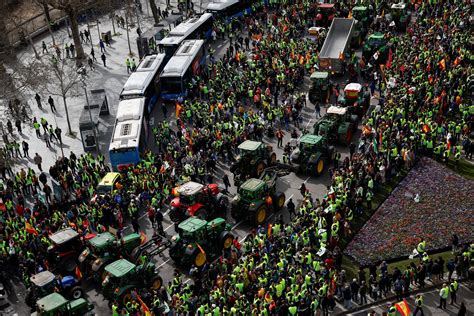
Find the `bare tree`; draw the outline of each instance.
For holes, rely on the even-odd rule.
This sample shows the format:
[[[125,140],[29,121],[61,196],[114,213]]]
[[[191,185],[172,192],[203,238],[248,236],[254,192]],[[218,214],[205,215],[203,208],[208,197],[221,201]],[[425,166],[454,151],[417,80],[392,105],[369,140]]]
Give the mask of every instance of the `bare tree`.
[[[50,59],[42,61],[38,68],[37,72],[41,79],[41,86],[42,90],[52,95],[58,96],[62,98],[65,110],[68,127],[68,134],[73,135],[68,111],[67,100],[68,97],[75,97],[80,95],[78,82],[79,84],[81,77],[81,69],[78,69],[77,66],[69,62],[68,59],[57,59],[54,55]]]
[[[76,58],[80,61],[85,59],[85,55],[80,38],[79,32],[79,28],[77,18],[77,14],[78,10],[80,10],[83,5],[83,1],[79,0],[44,0],[54,8],[64,11],[68,16],[70,23],[72,35],[76,51]]]
[[[159,22],[158,10],[156,5],[155,0],[148,0],[150,4],[151,9],[155,24],[155,26],[159,24],[160,20]]]
[[[28,29],[28,23],[25,23],[24,18],[18,14],[10,11],[5,17],[7,25],[8,24],[10,24],[14,26],[13,30],[17,31],[20,37],[20,41],[21,41],[25,40],[32,48],[34,52],[36,58],[40,58],[32,39],[30,35],[31,29]]]

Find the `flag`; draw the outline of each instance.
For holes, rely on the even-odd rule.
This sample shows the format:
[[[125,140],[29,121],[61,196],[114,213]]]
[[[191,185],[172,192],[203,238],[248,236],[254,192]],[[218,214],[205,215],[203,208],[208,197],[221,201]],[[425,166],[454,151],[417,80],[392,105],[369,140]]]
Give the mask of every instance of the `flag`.
[[[269,224],[268,226],[267,235],[270,236],[272,235],[272,224]]]
[[[444,71],[446,67],[446,60],[444,58],[437,64],[440,66],[441,70],[442,70]]]
[[[393,56],[393,54],[391,47],[389,50],[388,59],[386,64],[386,68],[391,68],[392,64]]]
[[[133,295],[134,299],[136,299],[141,305],[141,307],[143,311],[145,316],[150,316],[152,315],[150,310],[146,304],[143,301],[136,291],[133,291]]]
[[[377,155],[378,153],[378,148],[377,137],[373,137],[373,145],[374,151]]]
[[[75,271],[75,275],[78,280],[81,280],[82,278],[83,277],[81,272],[78,266],[76,266]]]
[[[408,304],[406,300],[404,298],[402,302],[398,302],[395,306],[402,316],[409,316],[410,314],[410,309]]]
[[[35,228],[34,229],[30,223],[26,222],[25,225],[25,229],[27,233],[32,234],[36,236],[38,235],[38,233]]]
[[[182,108],[180,104],[178,103],[176,103],[176,107],[175,114],[178,119],[182,111]]]
[[[201,246],[197,243],[196,244],[201,253],[205,254],[205,252]]]

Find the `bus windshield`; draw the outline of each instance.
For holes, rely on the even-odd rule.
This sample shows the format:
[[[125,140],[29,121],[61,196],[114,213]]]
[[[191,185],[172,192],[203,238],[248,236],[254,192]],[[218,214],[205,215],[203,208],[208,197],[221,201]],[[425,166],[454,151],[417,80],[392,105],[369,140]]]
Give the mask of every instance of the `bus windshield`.
[[[162,78],[161,87],[161,89],[162,93],[173,94],[181,93],[182,89],[181,82],[181,78],[177,77],[164,77],[166,78]]]

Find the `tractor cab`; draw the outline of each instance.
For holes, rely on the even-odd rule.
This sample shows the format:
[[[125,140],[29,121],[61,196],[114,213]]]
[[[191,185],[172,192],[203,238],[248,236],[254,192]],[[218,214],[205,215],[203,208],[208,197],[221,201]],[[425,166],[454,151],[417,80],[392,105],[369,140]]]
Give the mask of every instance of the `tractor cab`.
[[[173,188],[171,193],[175,196],[170,203],[171,208],[170,213],[170,217],[173,222],[178,223],[191,216],[197,216],[203,219],[207,219],[208,216],[213,217],[221,215],[222,213],[226,211],[228,202],[225,196],[221,193],[218,184],[212,184],[204,185],[200,183],[190,181],[180,186]]]
[[[82,247],[82,242],[78,233],[74,230],[70,228],[65,229],[57,232],[49,236],[51,244],[48,248],[48,258],[51,264],[61,270],[65,271],[70,272],[74,270],[76,266],[76,262],[75,261],[78,257],[78,252]]]
[[[368,38],[363,48],[363,56],[368,63],[377,50],[378,51],[385,51],[386,46],[387,44],[387,40],[384,33],[378,32],[371,34]],[[380,57],[378,61],[378,62],[383,63],[382,59]]]
[[[311,74],[310,81],[310,86],[308,96],[309,100],[313,103],[320,102],[327,102],[330,96],[331,90],[331,86],[329,78],[329,72],[320,72],[316,71]]]
[[[264,193],[268,190],[266,181],[259,179],[252,178],[243,183],[239,188],[238,193],[243,202],[249,205],[253,202],[263,199],[265,195]]]
[[[344,89],[344,93],[339,96],[338,101],[338,105],[345,107],[350,107],[351,114],[357,114],[360,119],[363,116],[369,105],[370,101],[370,95],[367,88],[358,83],[348,83]]]
[[[214,258],[220,254],[223,249],[227,249],[232,245],[233,237],[230,232],[230,227],[223,218],[216,218],[208,222],[197,217],[190,217],[178,225],[177,231],[177,235],[173,236],[172,240],[173,244],[169,251],[171,258],[178,263],[187,266],[194,264],[198,267],[204,266],[208,258]]]
[[[74,276],[63,276],[65,277],[57,276],[47,270],[34,275],[30,279],[31,285],[25,298],[25,302],[28,306],[33,307],[38,299],[46,296],[50,293],[57,292],[64,294],[74,299],[80,298],[83,294],[83,290],[78,286],[79,282]]]
[[[409,12],[405,3],[398,3],[396,4],[392,4],[390,10],[390,16],[391,22],[395,23],[396,26],[398,30],[402,31],[406,30],[407,27],[410,22],[411,16],[411,12]]]
[[[247,140],[238,145],[238,154],[235,162],[231,165],[230,170],[234,175],[234,182],[238,185],[250,176],[259,177],[267,166],[274,164],[276,161],[276,155],[273,151],[272,146],[258,141]]]
[[[35,316],[50,316],[65,315],[78,316],[86,314],[94,309],[94,305],[82,298],[77,299],[69,301],[60,294],[56,293],[52,293],[37,301],[36,306],[36,311],[30,315]]]
[[[128,275],[134,273],[136,268],[136,265],[124,259],[120,259],[110,264],[105,267],[105,271],[107,272],[107,277],[103,280],[102,285],[104,287],[109,287],[112,289],[126,285],[128,282]]]
[[[299,146],[292,151],[290,158],[292,162],[299,164],[298,170],[308,174],[310,174],[318,176],[322,174],[326,161],[330,161],[332,155],[330,152],[330,148],[325,137],[319,135],[305,134],[300,139]]]
[[[367,6],[356,6],[352,8],[352,17],[362,24],[363,28],[366,29],[368,28],[372,21],[373,15],[371,11]]]
[[[317,26],[330,26],[336,14],[335,4],[333,3],[320,3],[318,6],[318,12],[316,15],[316,22]]]
[[[323,136],[328,139],[331,144],[337,141],[343,144],[349,144],[352,139],[353,134],[358,125],[358,119],[357,115],[352,115],[351,108],[347,107],[334,106],[330,106],[322,119],[314,125],[314,130],[313,134]]]

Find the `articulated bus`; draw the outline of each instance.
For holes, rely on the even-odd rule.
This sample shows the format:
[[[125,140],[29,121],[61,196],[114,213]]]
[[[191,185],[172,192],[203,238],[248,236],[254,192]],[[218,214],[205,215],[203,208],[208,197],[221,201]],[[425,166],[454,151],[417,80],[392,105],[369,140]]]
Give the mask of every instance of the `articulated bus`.
[[[138,66],[135,72],[132,73],[125,84],[120,95],[120,100],[124,100],[145,97],[145,108],[147,117],[152,112],[153,108],[157,101],[159,94],[160,87],[159,80],[159,75],[164,67],[165,54],[153,54],[145,57]]]
[[[187,96],[188,92],[188,84],[194,75],[199,75],[206,63],[206,59],[204,49],[204,40],[188,40],[183,42],[171,59],[168,62],[164,68],[160,76],[161,86],[161,96],[163,99],[168,101],[175,100],[181,97]]]
[[[216,18],[221,17],[225,19],[226,23],[230,23],[233,18],[237,18],[246,14],[250,14],[252,11],[252,1],[248,0],[211,0],[206,8],[206,12],[212,13]]]
[[[213,23],[213,17],[211,13],[205,13],[200,16],[193,17],[181,23],[171,30],[167,36],[159,42],[160,51],[165,53],[167,59],[171,58],[176,51],[180,46],[183,41],[193,39],[210,39],[212,31]]]
[[[149,131],[148,121],[144,114],[145,110],[145,97],[126,99],[119,102],[112,138],[109,147],[109,152],[110,160],[113,170],[121,170],[125,167],[136,164],[140,161],[140,154],[144,152]]]

